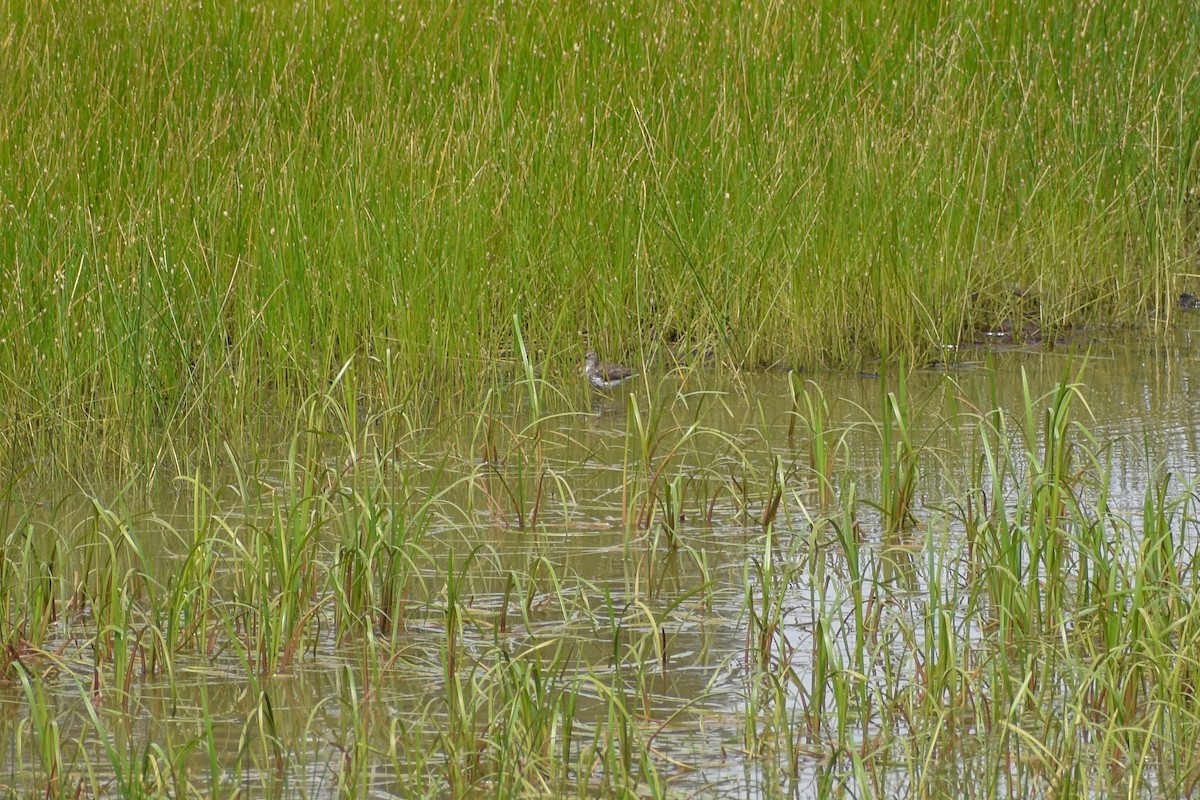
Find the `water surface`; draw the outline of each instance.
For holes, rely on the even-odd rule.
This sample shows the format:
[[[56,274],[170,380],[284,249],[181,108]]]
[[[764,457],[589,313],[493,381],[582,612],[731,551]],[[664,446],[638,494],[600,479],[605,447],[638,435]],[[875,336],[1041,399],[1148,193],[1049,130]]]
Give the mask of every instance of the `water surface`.
[[[10,570],[8,620],[20,620],[40,563],[69,563],[76,573],[54,575],[56,615],[38,645],[12,651],[32,679],[0,686],[0,739],[8,784],[18,793],[45,785],[47,770],[30,723],[31,702],[43,704],[66,754],[58,780],[117,794],[117,763],[142,767],[167,752],[177,759],[176,775],[140,774],[142,785],[282,797],[447,795],[456,700],[476,704],[466,725],[482,743],[513,722],[512,694],[538,685],[557,729],[529,746],[562,746],[564,719],[574,720],[568,778],[598,794],[615,793],[613,778],[583,751],[611,751],[613,691],[637,730],[635,763],[646,752],[669,796],[816,796],[852,782],[853,758],[833,741],[852,741],[865,754],[886,738],[893,755],[872,762],[871,783],[882,794],[1017,792],[1029,778],[999,777],[983,717],[958,721],[958,745],[925,763],[903,708],[922,687],[931,598],[952,610],[948,621],[965,652],[990,634],[969,601],[963,497],[980,490],[980,425],[1001,420],[1015,442],[1024,441],[1026,397],[1032,398],[1034,446],[1011,449],[1015,468],[1041,457],[1048,396],[1063,381],[1079,383],[1076,467],[1107,477],[1108,504],[1127,525],[1132,560],[1148,490],[1190,491],[1197,474],[1197,326],[1167,334],[1097,334],[1054,348],[963,351],[946,367],[910,370],[904,382],[906,420],[920,466],[911,524],[891,531],[881,510],[881,429],[888,393],[901,389],[895,366],[890,374],[666,372],[535,419],[517,391],[508,411],[490,410],[475,432],[396,447],[381,436],[368,411],[355,462],[335,434],[320,447],[321,474],[307,496],[284,455],[206,478],[202,504],[186,480],[142,505],[118,501],[117,491],[59,492],[8,514],[9,557],[26,559]],[[813,702],[832,714],[836,698],[812,699],[820,631],[845,667],[855,663],[856,590],[875,612],[878,632],[861,681],[879,709],[855,715],[848,735],[812,723]],[[403,594],[388,617],[349,625],[338,595],[347,594],[354,546],[378,528],[405,530]],[[826,444],[837,452],[827,501],[812,464],[813,423],[792,396],[795,386],[828,403]],[[265,620],[281,619],[295,586],[305,587],[295,607],[303,618],[283,660],[253,650]],[[198,549],[211,553],[208,598],[166,603]],[[175,624],[200,626],[169,658],[153,662],[153,638],[171,626],[165,608],[183,609]],[[121,671],[96,629],[123,603],[122,624],[103,633],[133,640],[133,666]],[[107,563],[143,575],[120,591],[86,572]],[[1194,520],[1179,523],[1178,563],[1189,563],[1197,545]],[[845,550],[834,545],[851,522],[860,545],[857,584]],[[47,541],[79,542],[91,555],[38,551]],[[302,559],[308,577],[289,585],[287,557]],[[32,628],[9,623],[10,642],[34,639]],[[758,615],[772,618],[763,665]],[[270,544],[290,535],[300,544],[286,555]],[[198,623],[188,615],[203,603],[216,611]],[[484,775],[472,791],[487,795],[497,784]],[[512,662],[536,670],[514,684]],[[1081,499],[1096,493],[1095,483],[1079,486]],[[1014,489],[991,503],[1013,503]]]

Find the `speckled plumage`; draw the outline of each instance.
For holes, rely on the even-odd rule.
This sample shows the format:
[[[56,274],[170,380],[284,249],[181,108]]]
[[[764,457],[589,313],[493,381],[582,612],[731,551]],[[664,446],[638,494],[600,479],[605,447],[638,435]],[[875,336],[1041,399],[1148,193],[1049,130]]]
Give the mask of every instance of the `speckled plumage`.
[[[584,371],[590,385],[598,390],[606,390],[616,387],[637,375],[627,366],[601,362],[595,351],[588,351],[585,356],[585,366]]]

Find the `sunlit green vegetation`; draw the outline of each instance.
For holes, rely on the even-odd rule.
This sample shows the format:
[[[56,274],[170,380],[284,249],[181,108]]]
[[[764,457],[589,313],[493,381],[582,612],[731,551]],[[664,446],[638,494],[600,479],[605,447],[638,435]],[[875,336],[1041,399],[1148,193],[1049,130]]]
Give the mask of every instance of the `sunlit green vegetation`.
[[[199,451],[217,461],[226,440],[252,440],[260,414],[289,414],[355,358],[366,395],[428,420],[453,397],[478,398],[513,375],[513,314],[539,370],[569,385],[586,343],[627,361],[712,351],[725,366],[848,364],[903,352],[915,364],[984,327],[1026,317],[1050,335],[1068,325],[1139,321],[1164,310],[1194,268],[1189,209],[1195,201],[1200,19],[1189,4],[1067,3],[511,3],[466,7],[368,1],[315,7],[284,4],[14,3],[0,33],[0,283],[0,447],[40,454],[38,469],[168,462],[185,472]]]

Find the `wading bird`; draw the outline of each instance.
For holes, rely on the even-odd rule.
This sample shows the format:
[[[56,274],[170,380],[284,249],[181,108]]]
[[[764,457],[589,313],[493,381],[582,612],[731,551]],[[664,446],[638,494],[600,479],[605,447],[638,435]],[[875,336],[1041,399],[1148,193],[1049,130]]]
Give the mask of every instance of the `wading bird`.
[[[584,372],[591,386],[600,390],[609,390],[636,376],[630,368],[622,365],[601,362],[595,351],[588,351],[585,356],[585,365]]]

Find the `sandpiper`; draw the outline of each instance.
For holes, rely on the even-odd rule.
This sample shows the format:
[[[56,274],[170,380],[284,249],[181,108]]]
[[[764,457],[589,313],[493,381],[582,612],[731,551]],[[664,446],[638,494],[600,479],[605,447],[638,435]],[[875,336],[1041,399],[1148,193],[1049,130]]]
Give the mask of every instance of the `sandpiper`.
[[[620,365],[601,362],[595,351],[588,351],[585,356],[585,374],[591,386],[600,390],[607,390],[616,387],[637,375],[628,367]]]

